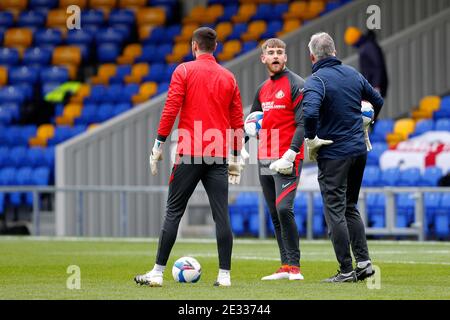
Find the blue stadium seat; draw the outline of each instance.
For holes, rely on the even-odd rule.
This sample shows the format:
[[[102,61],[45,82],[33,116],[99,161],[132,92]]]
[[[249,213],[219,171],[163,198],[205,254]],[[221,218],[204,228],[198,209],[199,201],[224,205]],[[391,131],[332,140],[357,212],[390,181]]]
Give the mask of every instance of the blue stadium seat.
[[[400,186],[410,187],[411,186],[417,186],[419,182],[421,179],[421,174],[420,169],[416,168],[409,168],[411,169],[407,169],[400,172],[400,176],[398,182],[397,180],[397,185]]]
[[[417,184],[417,186],[428,186],[433,187],[438,185],[439,180],[443,175],[442,169],[438,167],[427,167],[424,171],[421,178]]]
[[[233,40],[240,39],[242,34],[247,31],[247,23],[238,23],[234,25],[232,33],[228,36],[227,40]]]
[[[59,0],[29,0],[28,3],[29,7],[32,9],[40,9],[44,8],[47,9],[51,9],[57,7]]]
[[[446,117],[448,117],[444,119],[440,119],[436,121],[435,131],[450,131],[450,110],[449,113]]]
[[[375,124],[374,129],[371,135],[370,136],[371,142],[386,142],[386,135],[391,132],[393,131],[394,123],[394,121],[390,119],[385,119],[381,120],[377,120]]]
[[[110,27],[108,28],[102,29],[97,32],[95,37],[97,44],[113,44],[119,46],[123,45],[124,39],[124,35],[119,31],[115,28]]]
[[[135,23],[135,15],[133,11],[129,9],[113,9],[110,13],[108,21],[111,26],[119,24],[123,24],[131,26]]]
[[[363,177],[362,185],[365,187],[375,187],[379,185],[380,175],[381,172],[378,166],[366,166]]]
[[[20,146],[17,147],[11,148],[9,152],[10,162],[11,166],[16,167],[22,166],[26,164],[27,158],[27,151],[26,147]]]
[[[0,86],[0,103],[16,103],[21,105],[26,99],[26,92],[24,92],[24,88],[20,86],[16,86],[10,85],[11,86],[6,86],[2,88]]]
[[[34,37],[34,44],[37,46],[43,46],[47,45],[56,46],[62,44],[63,40],[62,34],[60,30],[48,28],[49,29],[40,29],[35,32]]]
[[[39,168],[34,169],[32,175],[32,179],[33,185],[46,186],[50,184],[50,171],[48,167],[37,167]]]
[[[164,72],[164,76],[162,80],[164,82],[170,82],[172,75],[178,65],[179,64],[173,63],[168,65],[167,65]]]
[[[53,66],[42,69],[40,75],[41,81],[42,83],[46,82],[53,83],[61,83],[65,82],[69,80],[69,73],[66,67],[60,66]]]
[[[160,43],[164,41],[166,37],[166,28],[163,26],[155,26],[150,32],[150,33],[147,38],[143,40],[144,45],[152,45],[155,43]],[[173,41],[173,40],[174,39],[170,40]]]
[[[0,103],[0,124],[10,124],[14,122],[15,121],[19,120],[20,114],[20,109],[18,103],[13,103],[7,102],[5,103]]]
[[[9,164],[9,149],[7,146],[1,145],[0,146],[0,169],[8,166]]]
[[[90,95],[84,99],[84,103],[96,103],[101,102],[103,98],[106,93],[107,89],[105,85],[92,85],[91,88]]]
[[[6,11],[0,11],[0,27],[3,27],[8,28],[13,26],[14,24],[14,14],[13,16],[12,12]]]
[[[326,233],[325,232],[323,205],[322,195],[319,193],[314,193],[313,198],[313,235],[316,236],[322,236]]]
[[[173,46],[170,44],[164,44],[162,45],[157,47],[155,55],[155,62],[164,63],[165,63],[166,59],[166,56],[172,53]]]
[[[34,66],[21,66],[19,67],[13,67],[9,69],[9,73],[8,77],[9,83],[13,85],[23,83],[28,83],[32,85],[36,84],[38,82],[39,78],[39,68]]]
[[[248,232],[254,236],[258,236],[259,232],[259,213],[256,211],[252,212],[251,212],[249,217],[248,220]]]
[[[52,145],[44,149],[44,154],[46,162],[46,166],[47,168],[51,168],[53,170],[55,162],[55,149]]]
[[[433,118],[437,119],[450,118],[450,96],[446,96],[441,99],[440,109],[434,112]]]
[[[57,126],[55,129],[55,133],[53,137],[54,138],[49,139],[47,143],[48,146],[53,146],[66,140],[70,138],[71,134],[71,129],[73,129],[69,126]]]
[[[306,193],[300,192],[299,192],[294,200],[294,213],[298,231],[300,235],[305,235],[306,233],[307,208],[308,195]]]
[[[440,206],[436,213],[434,224],[435,228],[435,233],[437,237],[441,237],[448,238],[450,234],[450,197],[450,193],[446,193],[442,195]]]
[[[147,81],[161,82],[163,80],[166,67],[166,65],[161,63],[155,63],[150,66],[150,70],[148,74],[142,79],[144,82]]]
[[[378,194],[376,193],[366,193],[366,201],[365,203],[366,207],[366,211],[369,225],[372,220],[373,208],[375,208],[376,205],[378,200]]]
[[[396,168],[392,168],[384,170],[383,170],[381,174],[381,185],[384,186],[396,186],[398,181],[400,177],[400,170]]]
[[[242,214],[239,213],[241,212],[233,212],[230,209],[230,220],[231,226],[233,233],[237,236],[244,234],[245,231],[244,226],[244,219]],[[231,205],[230,208],[231,209]]]
[[[83,28],[85,28],[85,25],[90,25],[99,26],[103,25],[105,18],[103,12],[103,11],[95,9],[90,9],[88,10],[83,10],[81,13],[81,20],[83,24]]]
[[[376,200],[374,204],[368,208],[369,225],[372,227],[377,228],[381,228],[385,227],[385,203],[386,199],[384,194],[374,194]]]
[[[430,131],[433,131],[435,125],[433,120],[429,119],[425,120],[422,120],[417,122],[414,133],[410,135],[410,138],[423,134]]]
[[[120,104],[116,104],[114,107],[113,115],[115,116],[127,111],[131,109],[132,107],[130,103],[118,103]]]
[[[172,43],[174,38],[181,33],[182,28],[181,25],[177,24],[175,25],[173,25],[166,28],[164,32],[164,37],[161,42],[164,43]]]
[[[86,30],[82,29],[76,30],[78,29],[73,29],[75,30],[70,30],[67,32],[66,41],[68,44],[72,44],[79,45],[79,44],[86,45],[91,45],[94,39],[94,36]]]
[[[99,105],[97,111],[97,119],[101,122],[108,120],[113,117],[114,113],[114,108],[113,104],[107,103],[103,103]]]
[[[248,42],[244,42],[241,50],[240,55],[244,54],[258,47],[258,42],[254,41],[246,41]]]
[[[167,92],[169,88],[169,83],[167,82],[161,82],[163,83],[159,83],[157,91],[155,95],[157,95]]]
[[[99,121],[97,117],[97,107],[95,104],[91,103],[85,103],[85,104],[82,110],[81,116],[75,119],[75,123],[76,125],[83,124],[88,124],[95,123]]]
[[[0,48],[0,65],[6,65],[10,66],[18,64],[20,59],[18,50],[14,48],[9,48],[4,47]],[[1,16],[0,19],[1,21]]]
[[[120,53],[120,48],[118,45],[111,43],[102,43],[104,44],[100,44],[97,48],[97,56],[99,63],[115,62]]]
[[[384,152],[388,150],[389,147],[388,147],[387,143],[383,142],[375,142],[373,143],[372,144],[372,151],[368,153],[367,161],[367,165],[371,165],[378,166],[379,164],[379,160],[381,156]]]
[[[400,228],[404,228],[409,226],[414,220],[414,215],[415,201],[414,194],[409,194],[403,193],[396,196],[396,206],[397,210],[396,223],[396,227]]]
[[[131,102],[131,98],[136,94],[138,93],[139,89],[139,85],[137,84],[128,84],[123,87],[123,89],[121,99],[120,98],[119,102]]]
[[[22,167],[16,171],[16,174],[15,185],[21,186],[25,186],[32,185],[32,171],[33,171],[31,167]],[[26,193],[22,192],[14,192],[10,194],[10,199],[11,203],[15,206],[19,206],[22,202],[22,195],[26,195]],[[30,195],[26,196],[29,197],[33,197]]]
[[[0,185],[6,186],[11,185],[13,185],[15,181],[16,171],[17,170],[13,167],[6,167],[0,170]]]
[[[17,25],[20,27],[25,27],[36,28],[43,27],[45,24],[46,20],[46,16],[38,11],[30,10],[31,11],[27,11],[21,12],[19,16]]]
[[[130,74],[133,66],[126,64],[122,65],[118,65],[116,69],[116,73],[115,75],[110,77],[109,80],[110,83],[122,83],[124,82],[124,78],[125,76]]]
[[[228,4],[224,6],[224,14],[217,20],[218,24],[219,22],[230,21],[233,16],[237,14],[239,7],[236,3],[232,3],[234,4]]]
[[[141,56],[140,56],[136,58],[136,62],[146,62],[151,63],[155,61],[155,57],[157,48],[157,46],[153,44],[147,44],[143,46]],[[153,67],[152,65],[150,69]]]
[[[255,20],[269,20],[274,10],[274,8],[269,4],[265,4],[263,3],[258,6],[256,11],[254,15],[252,16],[250,20],[252,21]]]
[[[26,162],[28,166],[35,168],[46,165],[45,153],[45,149],[40,147],[32,147],[27,150],[27,162]]]
[[[335,10],[341,6],[341,3],[338,1],[329,1],[330,2],[327,2],[324,10],[325,11],[321,12],[321,16],[322,15],[326,14],[334,10]]]
[[[261,35],[262,40],[263,39],[274,38],[277,36],[277,32],[281,31],[283,27],[283,25],[282,20],[274,20],[270,22],[269,21],[266,32]]]
[[[117,101],[120,101],[123,89],[123,85],[118,83],[113,83],[106,87],[105,93],[103,98],[102,101],[105,102],[113,103]],[[116,82],[119,79],[115,79]],[[126,72],[127,71],[123,71],[121,72]]]
[[[436,214],[438,210],[441,206],[440,207],[441,197],[441,193],[425,193],[424,196],[425,221],[425,228],[427,235],[430,235],[431,231],[433,228],[434,223]]]
[[[32,47],[34,48],[29,48],[25,50],[24,55],[22,61],[25,65],[37,65],[41,66],[50,64],[51,60],[52,52],[49,50],[45,48],[37,47]]]

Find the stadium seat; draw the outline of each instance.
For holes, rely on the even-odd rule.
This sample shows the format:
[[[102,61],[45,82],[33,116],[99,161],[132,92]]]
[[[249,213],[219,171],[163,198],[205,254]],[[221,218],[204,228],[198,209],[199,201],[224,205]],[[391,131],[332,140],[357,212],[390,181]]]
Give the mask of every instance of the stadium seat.
[[[69,104],[64,107],[64,109],[63,114],[55,119],[55,123],[60,126],[70,126],[74,124],[74,119],[80,116],[81,114],[82,106],[78,104]]]
[[[11,66],[18,64],[20,59],[19,53],[17,49],[13,48],[9,48],[3,47],[4,48],[0,48],[0,65]]]
[[[22,146],[18,146],[13,148],[9,150],[10,164],[10,165],[14,167],[18,167],[26,163],[27,157],[27,151],[26,147]]]
[[[130,64],[134,63],[136,58],[142,55],[143,50],[141,44],[130,44],[125,47],[125,48],[122,55],[117,58],[117,63],[122,64]]]
[[[227,39],[228,41],[232,40],[236,40],[240,39],[243,34],[247,31],[248,24],[244,23],[238,23],[233,26],[233,30],[231,34],[229,35]]]
[[[226,61],[230,60],[241,51],[241,42],[238,40],[230,40],[232,41],[227,41],[224,45],[222,53],[220,53],[217,57],[219,61]]]
[[[134,105],[145,102],[146,101],[156,94],[158,87],[157,83],[155,82],[145,82],[140,85],[140,86],[138,94],[137,94],[132,97],[132,101],[133,105]]]
[[[109,15],[108,20],[110,25],[112,26],[121,24],[131,26],[135,23],[135,14],[132,10],[126,9],[113,9]]]
[[[75,5],[79,7],[81,8],[79,9],[84,9],[88,6],[87,5],[88,0],[59,0],[59,7],[62,8],[66,8],[71,5]]]
[[[193,32],[197,29],[200,25],[196,23],[192,23],[188,24],[184,24],[182,28],[180,34],[175,37],[175,43],[179,42],[183,42],[190,41],[192,37]]]
[[[118,57],[120,53],[120,48],[118,45],[109,43],[105,43],[98,46],[97,50],[97,58],[100,63],[108,63],[115,62]]]
[[[113,84],[121,84],[124,82],[124,78],[131,73],[132,69],[132,66],[128,64],[124,64],[122,65],[118,65],[116,68],[116,73],[109,78],[109,82]]]
[[[433,112],[439,110],[441,98],[438,96],[427,96],[422,99],[419,104],[419,108],[416,110],[412,112],[412,118],[415,119],[429,119],[433,117]]]
[[[24,89],[18,86],[9,85],[4,87],[0,88],[0,103],[15,103],[20,105],[25,101],[27,97],[25,95]]]
[[[130,74],[125,76],[124,78],[124,82],[127,83],[140,83],[142,82],[142,78],[148,74],[150,69],[150,68],[149,64],[144,62],[145,63],[138,63],[132,66],[131,72]]]
[[[46,186],[50,184],[50,171],[48,167],[39,167],[35,169],[32,174],[32,180],[34,185]]]
[[[379,186],[380,174],[380,170],[378,166],[366,166],[363,177],[362,185],[365,187],[374,187]]]
[[[427,167],[422,175],[420,180],[418,181],[417,186],[422,186],[426,187],[427,186],[432,187],[437,186],[439,180],[443,175],[442,169],[438,167]]]
[[[148,74],[141,79],[144,81],[145,81],[158,82],[156,83],[162,82],[164,76],[165,68],[165,64],[159,63],[155,63],[150,66],[150,70]]]
[[[19,50],[19,52],[24,52],[24,50],[32,44],[33,40],[33,34],[31,29],[27,28],[11,28],[7,29],[4,35],[4,47],[13,47]]]
[[[277,37],[278,32],[280,32],[281,31],[283,27],[283,23],[282,22],[278,20],[273,20],[275,21],[270,21],[268,25],[267,26],[266,32],[264,32],[261,36],[262,39],[266,39],[273,38]]]
[[[394,127],[394,121],[390,119],[384,119],[382,120],[378,120],[375,122],[374,129],[370,136],[371,141],[374,142],[386,142],[386,138],[387,134],[393,131]]]
[[[270,19],[273,14],[274,10],[273,5],[264,3],[259,5],[258,6],[255,13],[251,18],[251,20],[262,20],[266,21]]]
[[[230,214],[230,221],[232,230],[234,234],[234,235],[238,236],[244,234],[245,231],[244,226],[244,218],[242,214],[238,211],[233,211],[234,207],[231,205],[229,206]]]
[[[257,5],[253,3],[245,3],[247,4],[242,4],[239,8],[237,14],[232,17],[231,20],[235,23],[245,23],[249,22],[252,16],[256,13],[257,9]]]
[[[87,25],[88,26],[92,26],[99,27],[103,25],[105,21],[105,15],[103,11],[94,9],[89,9],[87,10],[83,10],[81,13],[81,20],[83,24],[83,29],[85,29]]]
[[[381,156],[384,152],[388,150],[388,146],[386,143],[380,142],[376,142],[372,143],[372,151],[368,153],[367,161],[367,165],[371,165],[378,166],[379,164],[379,160]]]
[[[126,8],[131,9],[135,11],[139,9],[139,10],[147,4],[147,0],[119,0],[119,7],[122,8]]]
[[[183,18],[182,21],[183,24],[194,23],[203,24],[201,23],[206,23],[205,19],[207,16],[207,9],[204,5],[199,5],[192,8],[188,15]]]
[[[114,116],[114,108],[113,104],[109,103],[103,103],[99,105],[97,111],[97,118],[99,122],[102,122],[108,120]]]
[[[437,212],[440,207],[441,195],[441,193],[425,193],[424,196],[425,221],[425,227],[428,235],[430,235],[432,229],[434,229],[434,225],[435,217]]]
[[[450,131],[450,114],[449,112],[448,118],[444,119],[440,119],[436,121],[435,131]]]
[[[434,222],[436,236],[442,238],[447,238],[450,233],[450,193],[444,193],[442,196],[439,209],[437,210]]]
[[[53,48],[53,46],[55,46],[60,45],[63,41],[62,32],[58,29],[41,29],[36,31],[34,38],[35,45],[44,46]]]
[[[183,58],[190,52],[191,48],[191,44],[187,42],[180,42],[176,44],[175,44],[172,50],[172,53],[166,55],[165,60],[168,63],[175,63],[183,61]],[[170,46],[172,45],[167,45]]]
[[[399,186],[403,186],[408,187],[417,186],[417,185],[421,179],[421,176],[420,169],[416,168],[411,168],[401,171],[400,174],[399,179],[396,184]]]
[[[3,27],[8,28],[13,26],[14,24],[14,16],[11,12],[7,11],[0,11],[0,27]]]
[[[30,137],[29,144],[31,147],[38,146],[45,147],[47,143],[47,140],[53,137],[55,129],[53,125],[51,124],[43,124],[38,127],[36,136],[31,138]]]
[[[395,145],[400,142],[403,141],[407,140],[410,134],[414,132],[415,128],[415,122],[414,120],[405,118],[406,119],[401,119],[399,120],[395,123],[393,133],[389,133],[386,138],[386,140],[390,146]]]
[[[414,194],[410,193],[397,194],[396,199],[397,214],[396,219],[396,227],[400,228],[404,228],[410,226],[410,224],[414,222],[414,217],[415,201]]]
[[[245,33],[241,34],[241,40],[246,41],[252,41],[259,40],[262,34],[266,32],[267,28],[267,24],[265,21],[261,20],[255,20],[257,21],[252,21],[248,26],[247,30]]]
[[[27,0],[2,0],[0,3],[0,10],[19,11],[19,12],[25,10],[27,6]]]
[[[137,11],[136,16],[136,21],[138,25],[138,26],[149,25],[153,26],[164,25],[166,21],[166,12],[164,8],[160,7],[145,7],[147,8],[142,8]]]
[[[81,84],[79,88],[70,98],[70,102],[75,103],[82,103],[86,97],[90,95],[90,92],[91,88],[89,84],[84,83],[82,84]]]
[[[381,173],[381,185],[384,186],[396,186],[398,181],[400,177],[400,170],[396,168],[392,168],[384,170]]]
[[[410,135],[410,138],[415,137],[430,131],[433,131],[435,124],[434,126],[434,121],[430,119],[422,119],[424,120],[419,120],[416,125],[414,133]]]
[[[28,148],[27,153],[27,162],[26,160],[27,165],[33,168],[39,167],[40,166],[44,166],[46,163],[45,157],[44,148],[40,147],[36,147],[32,148]]]
[[[131,109],[132,107],[133,106],[129,103],[120,103],[115,105],[114,104],[113,111],[113,116],[116,116]]]
[[[18,24],[17,22],[18,27],[28,27],[36,29],[45,25],[46,17],[43,13],[38,12],[38,11],[31,10],[29,11],[25,11],[21,12],[18,19]]]
[[[102,84],[107,85],[109,82],[110,77],[114,76],[116,73],[117,65],[116,65],[112,63],[106,63],[108,64],[103,64],[99,66],[97,75],[91,78],[91,83],[94,84]]]
[[[52,55],[51,51],[45,48],[35,47],[31,48],[26,49],[22,60],[23,64],[28,65],[44,66],[49,64],[51,59],[51,55]]]
[[[219,42],[221,42],[225,41],[232,32],[233,30],[233,24],[227,21],[225,21],[220,23],[216,26],[217,40]]]
[[[56,66],[53,66],[42,69],[40,75],[41,81],[42,83],[46,82],[55,83],[61,83],[65,82],[69,80],[69,72],[67,68],[66,67]]]
[[[32,85],[36,84],[39,78],[39,72],[37,67],[23,66],[19,66],[21,67],[14,67],[9,69],[9,76],[8,74],[9,83],[12,85],[24,83],[28,83]]]
[[[287,33],[291,32],[300,28],[301,26],[301,20],[299,19],[294,19],[285,19],[284,21],[282,30],[277,33],[277,36],[280,37]]]
[[[320,193],[314,193],[313,198],[313,235],[316,236],[321,236],[325,235],[325,227],[323,207],[323,202],[322,197]]]
[[[227,4],[224,6],[224,10],[222,16],[219,17],[217,21],[218,23],[225,22],[229,22],[233,16],[237,14],[239,7],[238,5],[234,3],[229,3],[231,4]]]

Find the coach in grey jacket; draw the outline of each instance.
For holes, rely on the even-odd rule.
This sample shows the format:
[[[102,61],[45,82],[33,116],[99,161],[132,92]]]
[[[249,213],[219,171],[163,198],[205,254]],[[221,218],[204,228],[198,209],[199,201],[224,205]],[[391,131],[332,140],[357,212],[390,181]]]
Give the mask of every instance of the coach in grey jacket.
[[[325,282],[354,282],[365,279],[374,273],[369,256],[364,226],[357,208],[357,203],[367,156],[367,150],[365,141],[361,107],[362,100],[368,100],[379,113],[384,101],[380,95],[361,74],[351,67],[342,64],[336,57],[336,52],[333,39],[326,33],[319,33],[312,36],[309,46],[311,60],[313,64],[313,74],[306,80],[303,101],[305,135],[310,159],[318,161],[319,174],[318,178],[324,204],[325,218],[338,262],[340,269],[337,274],[325,280]],[[356,259],[357,264],[355,270],[353,267],[350,246]]]

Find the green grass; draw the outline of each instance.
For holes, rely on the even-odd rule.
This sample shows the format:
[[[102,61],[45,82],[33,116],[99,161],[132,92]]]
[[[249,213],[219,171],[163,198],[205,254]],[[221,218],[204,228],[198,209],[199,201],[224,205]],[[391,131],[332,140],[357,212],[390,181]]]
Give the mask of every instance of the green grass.
[[[90,239],[66,241],[59,239],[45,239],[10,237],[0,238],[0,299],[200,299],[246,300],[251,299],[287,300],[324,299],[450,299],[450,243],[384,242],[369,241],[369,247],[373,261],[381,270],[381,289],[368,289],[365,282],[353,284],[324,284],[319,281],[331,275],[338,269],[330,241],[301,241],[303,281],[290,281],[262,282],[259,278],[274,271],[279,265],[275,241],[244,241],[235,240],[232,264],[232,288],[218,288],[212,286],[217,274],[217,252],[215,242],[195,240],[177,242],[172,252],[165,277],[164,288],[154,288],[134,285],[133,276],[148,270],[153,266],[157,243],[153,240],[139,240],[129,241],[120,239],[100,240]],[[202,265],[203,275],[197,284],[178,284],[171,278],[171,264],[184,254],[196,257]],[[68,265],[78,265],[81,270],[81,290],[70,290],[65,287],[69,276],[66,272]]]

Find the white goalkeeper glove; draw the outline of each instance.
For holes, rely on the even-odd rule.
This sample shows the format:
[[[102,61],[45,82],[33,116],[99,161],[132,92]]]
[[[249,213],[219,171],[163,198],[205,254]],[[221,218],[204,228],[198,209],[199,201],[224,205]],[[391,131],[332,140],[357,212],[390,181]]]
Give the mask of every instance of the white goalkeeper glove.
[[[364,129],[365,142],[368,153],[369,152],[372,150],[372,147],[369,136],[369,126]]]
[[[325,140],[321,139],[316,136],[314,139],[310,139],[306,138],[305,140],[307,145],[309,158],[312,161],[317,161],[317,157],[319,149],[324,145],[329,145],[333,143],[333,141],[329,140]]]
[[[158,174],[158,170],[157,165],[158,161],[162,160],[163,159],[162,152],[162,147],[164,143],[164,142],[155,139],[155,141],[149,160],[150,165],[151,173],[154,176]]]
[[[294,151],[290,149],[289,149],[283,154],[282,158],[279,159],[271,163],[270,168],[269,166],[270,170],[271,170],[275,171],[283,175],[288,175],[292,174],[293,168],[293,162],[294,162],[297,155],[298,154]]]
[[[240,154],[240,158],[235,156],[231,156],[228,165],[229,179],[229,183],[232,184],[238,184],[240,183],[240,179],[241,171],[243,171],[244,167],[245,167],[246,161],[250,156],[246,149],[245,148],[245,139],[243,139],[242,144],[242,148]]]

